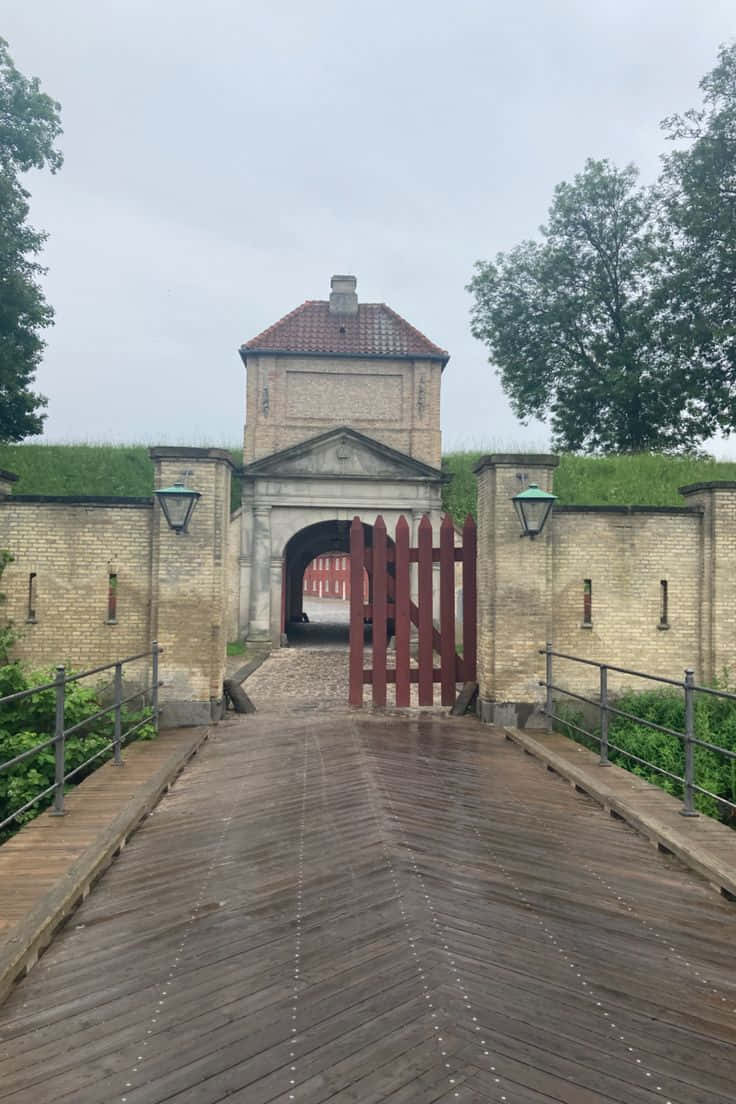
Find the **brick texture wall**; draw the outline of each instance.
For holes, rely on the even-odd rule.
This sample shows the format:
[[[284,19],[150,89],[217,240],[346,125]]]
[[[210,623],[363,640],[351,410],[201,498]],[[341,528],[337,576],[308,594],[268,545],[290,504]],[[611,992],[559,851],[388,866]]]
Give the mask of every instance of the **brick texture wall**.
[[[550,491],[556,459],[550,456],[487,456],[478,467],[479,579],[479,695],[485,719],[524,721],[543,700],[544,657],[538,651],[550,640],[557,651],[680,680],[686,667],[693,667],[700,681],[726,674],[732,683],[736,678],[736,484],[706,484],[683,489],[683,507],[670,509],[571,507],[555,509],[538,539],[520,538],[520,526],[510,499],[532,481]],[[555,658],[552,681],[578,693],[597,693],[598,670]],[[647,687],[643,681],[610,673],[608,686],[613,694],[627,687]],[[663,619],[663,581],[667,592],[666,623]],[[583,598],[587,580],[590,584],[589,611]]]
[[[151,567],[151,505],[138,505],[17,502],[10,499],[0,501],[0,547],[10,550],[15,558],[3,574],[2,589],[8,597],[3,609],[21,633],[13,655],[35,666],[63,663],[75,669],[105,663],[147,649],[151,640],[150,607]],[[110,572],[117,574],[116,622],[108,621],[108,588]],[[35,622],[28,620],[29,574],[35,573]]]
[[[367,358],[344,360],[326,357],[270,356],[248,356],[244,456],[246,463],[291,446],[340,425],[348,424],[368,436],[437,468],[441,464],[440,415],[441,368],[438,363],[430,361],[383,360]]]

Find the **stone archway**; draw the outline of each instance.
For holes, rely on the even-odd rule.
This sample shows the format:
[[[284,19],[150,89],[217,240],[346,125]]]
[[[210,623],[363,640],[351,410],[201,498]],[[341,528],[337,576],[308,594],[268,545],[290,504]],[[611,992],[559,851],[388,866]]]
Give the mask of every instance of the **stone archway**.
[[[330,553],[340,553],[349,556],[350,548],[350,521],[337,519],[319,521],[306,526],[294,533],[285,545],[283,560],[281,604],[282,614],[282,632],[288,636],[303,636],[299,620],[303,612],[303,579],[306,568],[316,557]],[[366,547],[370,547],[372,542],[372,526],[364,523],[364,528]],[[343,644],[347,645],[347,634],[348,628],[346,619]]]

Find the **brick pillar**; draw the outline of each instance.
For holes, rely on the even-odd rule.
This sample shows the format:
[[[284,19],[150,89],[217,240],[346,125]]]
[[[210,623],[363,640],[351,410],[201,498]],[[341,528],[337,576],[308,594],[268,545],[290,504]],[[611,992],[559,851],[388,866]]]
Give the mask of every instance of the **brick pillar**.
[[[520,524],[511,498],[533,482],[550,493],[558,457],[545,454],[492,454],[481,459],[474,470],[478,480],[478,647],[479,715],[486,722],[526,725],[542,723],[536,708],[542,697],[537,681],[544,670],[544,660],[537,652],[550,637],[551,561],[550,535],[553,516],[549,519],[542,533],[534,539],[522,538]]]
[[[698,676],[707,682],[725,677],[733,686],[736,673],[736,481],[713,481],[681,487],[680,492],[691,506],[700,506],[703,511],[703,521],[701,533],[700,660]]]
[[[155,466],[155,488],[161,488],[182,480],[183,471],[191,472],[185,483],[201,493],[186,533],[175,533],[169,526],[157,501],[153,513],[152,602],[152,634],[164,649],[160,667],[163,684],[160,693],[163,727],[203,724],[220,719],[223,711],[223,684],[226,651],[227,561],[232,461],[226,450],[198,448],[156,447],[149,450]]]

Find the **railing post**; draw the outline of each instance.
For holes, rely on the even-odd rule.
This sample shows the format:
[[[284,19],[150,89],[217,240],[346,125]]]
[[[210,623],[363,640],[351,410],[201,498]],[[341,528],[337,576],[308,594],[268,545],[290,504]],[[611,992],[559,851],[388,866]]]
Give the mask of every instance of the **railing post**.
[[[681,815],[691,817],[695,817],[699,815],[694,807],[695,760],[693,739],[695,735],[694,714],[694,670],[689,668],[685,670],[684,692],[685,696],[685,741],[684,748],[685,756],[684,803]]]
[[[599,766],[606,766],[611,765],[608,756],[608,686],[607,681],[608,667],[605,665],[601,665],[600,670],[600,755]]]
[[[55,741],[54,745],[55,755],[55,778],[54,805],[51,815],[64,816],[64,785],[65,763],[65,738],[64,725],[65,703],[65,665],[57,665],[55,677]]]
[[[546,724],[547,729],[551,731],[553,724],[552,714],[553,712],[553,705],[551,685],[552,681],[552,642],[547,642],[545,646],[546,670],[545,678],[546,692],[546,702],[545,706]]]
[[[153,721],[157,735],[159,731],[159,707],[158,703],[159,695],[159,650],[157,641],[152,641],[152,705]]]
[[[122,689],[122,662],[119,661],[115,663],[114,674],[114,732],[113,740],[114,754],[114,764],[117,766],[122,766],[121,750],[121,714]]]

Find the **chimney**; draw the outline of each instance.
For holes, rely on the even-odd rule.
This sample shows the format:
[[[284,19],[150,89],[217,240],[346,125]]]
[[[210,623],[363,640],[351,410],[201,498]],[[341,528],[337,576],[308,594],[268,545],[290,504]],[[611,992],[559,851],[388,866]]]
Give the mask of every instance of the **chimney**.
[[[357,281],[355,276],[349,275],[333,275],[331,279],[331,292],[329,302],[329,314],[335,316],[356,316],[358,312],[358,301],[356,289]]]

